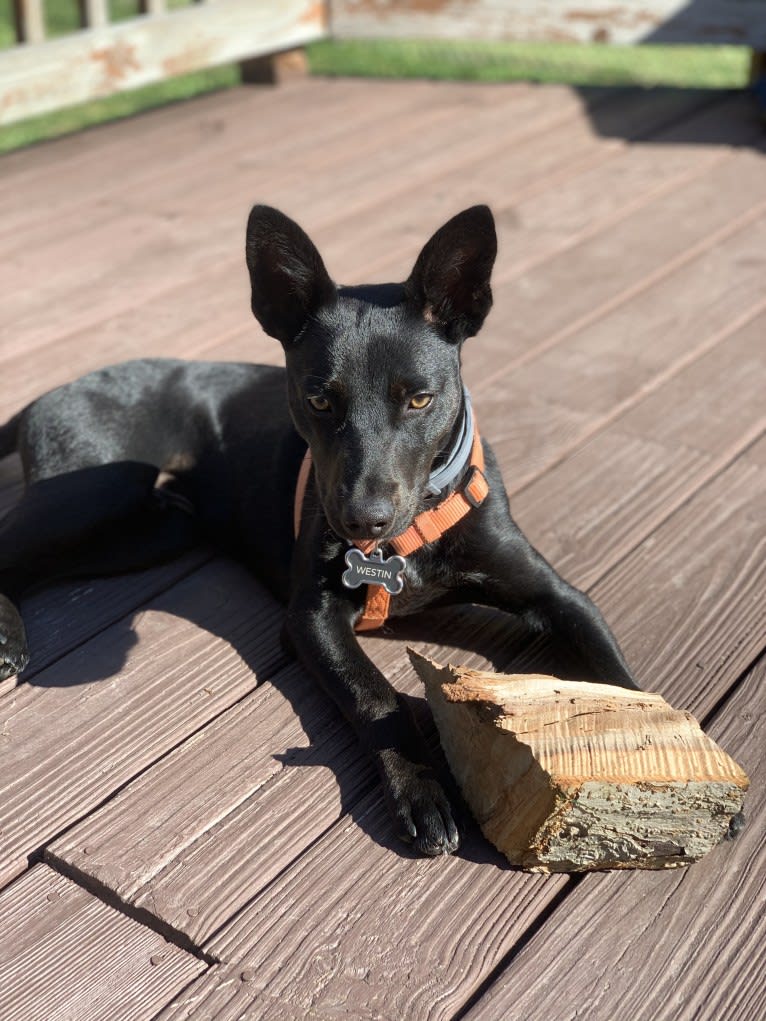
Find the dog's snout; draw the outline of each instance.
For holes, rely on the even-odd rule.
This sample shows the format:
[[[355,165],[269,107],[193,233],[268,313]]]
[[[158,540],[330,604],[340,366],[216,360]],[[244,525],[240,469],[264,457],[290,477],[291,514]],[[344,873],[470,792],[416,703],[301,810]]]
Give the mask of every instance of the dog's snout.
[[[378,498],[360,503],[346,505],[343,514],[343,524],[347,537],[356,539],[377,538],[383,535],[390,529],[395,513],[393,501],[383,498]]]

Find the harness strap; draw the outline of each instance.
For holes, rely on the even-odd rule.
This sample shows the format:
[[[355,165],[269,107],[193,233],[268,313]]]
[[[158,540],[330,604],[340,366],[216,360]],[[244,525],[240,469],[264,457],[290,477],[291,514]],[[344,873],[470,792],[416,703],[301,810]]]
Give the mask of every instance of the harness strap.
[[[484,454],[478,430],[475,426],[467,480],[461,488],[453,492],[437,506],[419,514],[405,532],[387,541],[386,545],[402,556],[409,555],[426,544],[437,541],[445,532],[456,524],[472,510],[482,504],[489,492],[489,485],[484,474],[485,463]],[[368,585],[364,609],[355,626],[356,631],[374,630],[382,626],[389,615],[391,595],[382,586]],[[294,507],[294,531],[296,540],[300,531],[303,502],[312,465],[311,451],[308,447],[297,477]],[[377,540],[359,540],[353,544],[366,555],[377,549]]]
[[[385,622],[389,615],[391,595],[383,586],[368,585],[363,611],[355,625],[355,631],[361,632],[379,629]]]

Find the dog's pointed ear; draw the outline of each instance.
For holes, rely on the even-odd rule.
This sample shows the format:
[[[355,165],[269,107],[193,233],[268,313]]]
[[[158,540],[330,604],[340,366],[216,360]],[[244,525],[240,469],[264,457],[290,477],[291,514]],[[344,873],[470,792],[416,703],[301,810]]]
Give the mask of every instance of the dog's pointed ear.
[[[274,208],[264,205],[255,205],[251,211],[248,221],[246,237],[246,260],[251,280],[251,309],[266,333],[287,346],[297,337],[308,319],[321,305],[334,300],[336,289],[314,244],[298,224]]]
[[[459,342],[478,333],[492,304],[490,277],[497,250],[497,241],[492,213],[486,205],[476,205],[454,216],[435,233],[424,247],[405,286],[409,301],[426,320],[440,326],[449,340]]]

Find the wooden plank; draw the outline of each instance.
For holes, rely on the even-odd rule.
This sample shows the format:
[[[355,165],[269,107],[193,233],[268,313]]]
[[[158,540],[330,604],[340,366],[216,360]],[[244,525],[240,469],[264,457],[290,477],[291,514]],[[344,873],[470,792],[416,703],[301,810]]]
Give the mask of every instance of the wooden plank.
[[[19,41],[29,45],[35,45],[43,42],[46,34],[45,15],[42,0],[17,0],[15,7],[19,21],[16,26],[19,34]]]
[[[3,923],[0,948],[3,964],[3,982],[0,988],[0,1015],[6,1021],[100,1021],[111,1017],[127,1021],[149,1021],[164,1004],[207,968],[205,963],[164,940],[161,936],[103,903],[77,885],[43,865],[38,865],[0,894]]]
[[[45,857],[88,884],[95,881],[135,908],[143,908],[199,946],[310,844],[341,817],[344,804],[354,803],[375,784],[374,772],[329,698],[295,665],[287,667],[144,774],[100,810],[46,848]],[[402,653],[389,643],[388,665]]]
[[[172,562],[131,574],[61,583],[32,594],[23,601],[22,609],[31,655],[30,663],[23,675],[23,683],[28,683],[39,673],[67,653],[117,621],[139,610],[143,605],[191,574],[213,557],[211,550],[199,548]]]
[[[392,146],[404,146],[428,131],[445,142],[455,118],[465,114],[465,99],[459,92],[437,91],[433,85],[418,100],[402,91],[372,90],[368,110],[359,95],[349,98],[348,106],[339,103],[326,112],[331,121],[306,117],[307,96],[297,95],[291,107],[261,112],[254,127],[245,111],[224,135],[185,161],[173,145],[157,144],[154,159],[133,177],[134,201],[126,196],[125,186],[117,187],[113,178],[106,183],[98,155],[93,155],[101,183],[93,187],[96,195],[102,192],[98,219],[92,216],[93,203],[87,189],[75,188],[86,204],[62,200],[60,183],[51,182],[55,193],[53,206],[64,211],[64,216],[36,218],[36,229],[24,229],[22,241],[17,228],[10,237],[9,254],[15,254],[11,283],[15,285],[16,300],[21,302],[26,261],[31,250],[40,258],[56,260],[56,251],[76,244],[86,262],[70,279],[79,280],[93,259],[108,251],[102,238],[122,236],[124,246],[143,242],[135,224],[154,223],[159,230],[181,236],[199,217],[201,206],[220,217],[237,214],[243,225],[253,198],[253,174],[257,173],[260,196],[267,197],[275,185],[294,195],[300,182],[311,188],[328,173],[370,172],[370,160],[380,144],[379,136],[362,130],[372,117]],[[551,117],[559,117],[552,97],[526,89],[512,91],[507,99],[523,126],[535,125],[544,109]],[[498,94],[485,89],[475,94],[478,118],[473,132],[481,134],[485,119],[490,126],[509,114],[507,103],[498,103]],[[49,202],[47,195],[35,192],[26,205]],[[184,175],[185,188],[180,193],[177,185],[179,173]],[[571,97],[570,114],[581,104]]]
[[[629,435],[640,435],[672,447],[683,443],[708,455],[747,431],[742,428],[740,409],[733,406],[740,399],[754,411],[757,405],[753,402],[754,390],[750,373],[762,378],[766,369],[766,348],[763,343],[766,329],[765,302],[760,302],[756,315],[748,319],[721,344],[711,348],[708,354],[692,363],[683,381],[678,375],[668,380],[661,395],[653,390],[622,419],[622,426]],[[691,407],[695,387],[699,387],[698,393],[707,393],[708,399],[703,417]],[[713,378],[716,371],[719,375],[719,386],[714,388]],[[727,404],[727,395],[731,395],[732,406]],[[757,422],[754,414],[751,421]]]
[[[394,205],[387,204],[388,215],[375,230],[375,249],[366,265],[367,274],[407,273],[424,242],[424,233],[461,209],[488,200],[497,219],[501,240],[500,268],[530,264],[534,259],[551,255],[559,238],[569,239],[587,226],[593,231],[609,215],[642,204],[677,184],[679,175],[697,176],[728,153],[721,145],[704,147],[706,139],[720,141],[722,130],[733,140],[740,136],[744,145],[755,138],[758,128],[737,98],[719,105],[700,93],[630,90],[616,95],[611,102],[590,105],[558,129],[521,140],[512,139],[490,157],[477,160],[469,169],[452,167],[446,159],[440,171],[434,170],[428,195],[414,190]],[[331,240],[333,260],[356,267],[354,231],[337,231]],[[687,145],[679,144],[685,128],[701,146],[692,159]],[[629,142],[646,138],[662,148],[629,148]],[[393,266],[392,253],[401,261]],[[650,153],[653,176],[647,163]]]
[[[482,332],[482,343],[476,346],[476,353],[486,361],[481,386],[488,387],[496,380],[516,372],[518,366],[541,351],[593,325],[609,314],[762,217],[766,208],[766,179],[763,153],[745,150],[712,167],[708,172],[613,225],[611,229],[580,242],[518,276],[501,266],[495,276],[495,304],[491,319]],[[512,332],[505,326],[512,321]]]
[[[49,188],[52,198],[54,170],[61,173],[74,199],[84,198],[88,188],[78,187],[76,168],[87,171],[85,184],[98,185],[92,160],[97,155],[116,160],[127,159],[130,167],[138,167],[138,162],[130,159],[130,144],[162,145],[164,139],[177,138],[180,157],[188,158],[187,148],[204,125],[208,127],[208,135],[222,132],[229,118],[238,116],[236,110],[247,108],[251,130],[259,117],[279,123],[279,111],[289,114],[302,96],[306,120],[306,104],[310,95],[332,114],[338,104],[345,107],[354,96],[375,106],[380,97],[409,96],[415,105],[432,93],[459,96],[467,86],[462,82],[446,82],[331,78],[327,79],[297,79],[287,82],[277,90],[240,86],[194,97],[190,102],[171,104],[146,111],[131,121],[120,120],[104,123],[85,133],[76,133],[40,143],[42,150],[49,154],[53,167],[39,159],[39,147],[32,158],[29,148],[1,155],[0,163],[12,183]],[[528,83],[518,82],[504,85],[498,99],[506,99],[505,92],[524,93],[533,88]],[[3,195],[0,199],[0,210],[5,218],[15,205]],[[473,87],[488,94],[497,87],[476,83]],[[111,190],[114,182],[106,182]]]
[[[748,447],[747,454],[748,458],[751,463],[760,465],[766,468],[766,435],[754,442]]]
[[[76,329],[66,342],[57,336],[47,341],[50,348],[45,364],[49,367],[60,365],[59,373],[49,381],[55,383],[93,367],[98,363],[147,353],[190,354],[204,352],[206,337],[210,336],[210,321],[220,323],[220,330],[249,320],[246,282],[240,268],[234,274],[233,268],[218,272],[206,285],[207,301],[216,303],[215,313],[198,302],[199,284],[196,280],[180,285],[179,291],[162,293],[146,309],[144,301],[115,316],[108,326],[99,323],[83,336],[81,328]],[[35,338],[20,326],[17,332],[8,331],[3,347],[12,362],[7,368],[20,381],[6,399],[21,398],[14,405],[34,396],[40,390],[40,380],[32,371],[28,351]],[[352,266],[352,248],[358,251],[358,225],[344,233],[338,225],[320,229],[318,240],[323,249],[328,248],[328,261],[331,266],[336,262],[334,252],[336,245],[346,250],[342,261]],[[596,181],[597,188],[581,195],[584,209],[595,192],[604,190],[604,181]],[[369,229],[377,233],[379,215],[381,224],[385,222],[386,204],[378,207],[375,224]],[[170,330],[172,338],[176,322],[179,328],[176,343],[160,341]],[[244,357],[259,357],[255,350],[246,344]],[[192,343],[195,331],[202,336],[198,347]],[[170,303],[177,295],[183,307]],[[60,329],[62,320],[58,316],[54,329]],[[485,336],[491,336],[492,324],[491,319]],[[400,260],[399,275],[403,274],[404,260]],[[426,235],[427,224],[418,233]],[[267,342],[267,348],[274,350],[273,342]],[[123,295],[122,285],[114,292]],[[95,343],[85,342],[90,334]],[[475,350],[478,345],[471,344],[468,351]],[[15,358],[12,353],[16,348],[20,352]],[[50,313],[43,311],[42,315],[48,319]],[[349,245],[349,238],[353,238],[354,246]],[[247,334],[255,336],[250,328]]]
[[[737,461],[683,506],[592,589],[593,598],[604,610],[629,662],[637,664],[639,683],[668,694],[668,699],[700,718],[705,716],[762,649],[766,610],[766,471],[750,462],[746,451]]]
[[[200,946],[310,845],[376,784],[375,772],[331,702],[297,666],[289,666],[125,788],[105,806],[45,849],[46,858],[87,884],[97,882],[137,909],[144,909]],[[380,669],[392,675],[408,661],[401,644],[375,638],[365,643]],[[462,631],[475,630],[475,621],[463,620]],[[413,692],[418,686],[411,675],[406,683]],[[488,663],[480,655],[476,664]]]
[[[133,303],[139,287],[146,298],[203,273],[223,259],[240,273],[243,225],[252,200],[252,168],[239,161],[228,170],[225,187],[219,175],[202,174],[197,189],[190,185],[180,194],[176,186],[168,217],[167,206],[160,216],[143,208],[92,222],[86,231],[50,239],[40,251],[17,253],[7,277],[8,301],[0,342],[6,345],[25,332],[28,342],[39,343],[37,326],[42,319],[48,325],[48,337],[62,333],[59,315],[55,319],[41,305],[67,295],[67,332],[79,329]],[[401,137],[392,129],[391,145],[380,151],[380,140],[373,134],[351,139],[343,152],[318,148],[305,158],[278,169],[267,196],[272,205],[285,205],[315,233],[318,224],[335,224],[340,213],[349,218],[395,194],[428,183],[434,170],[443,169],[445,149],[454,165],[471,164],[501,147],[508,133],[508,111],[504,105],[480,99],[492,93],[471,93],[478,99],[456,140],[454,118],[406,119]],[[517,139],[549,130],[571,118],[582,102],[570,89],[553,87],[553,91],[530,90],[513,103],[513,134]],[[401,174],[402,150],[406,146],[408,157],[408,173]],[[307,173],[316,163],[325,173]]]
[[[137,909],[144,909],[200,946],[226,922],[376,785],[376,773],[332,703],[297,666],[290,666],[139,777],[102,808],[46,848],[46,858],[87,884],[95,882]],[[382,671],[395,675],[408,661],[402,645],[384,639],[367,639],[366,648]],[[462,631],[475,630],[475,621],[463,620]],[[406,684],[414,691],[418,687],[411,673]],[[477,656],[477,664],[488,664],[484,656]]]
[[[531,540],[566,578],[574,578],[580,587],[589,588],[690,497],[694,491],[734,460],[766,426],[757,390],[762,371],[761,343],[766,321],[763,315],[654,391],[515,496],[512,505],[514,516]],[[700,409],[714,408],[722,400],[727,409],[711,416],[711,429]],[[672,435],[677,421],[685,421],[687,428],[683,435]],[[705,437],[704,446],[697,442],[697,437]]]
[[[109,13],[107,0],[84,0],[85,18],[85,24],[89,29],[102,28],[109,24]]]
[[[762,982],[766,958],[766,852],[760,823],[765,805],[766,773],[766,661],[763,657],[729,701],[721,709],[710,728],[711,736],[738,756],[752,779],[746,802],[747,826],[734,843],[722,845],[686,874],[588,876],[552,915],[466,1016],[466,1021],[490,1021],[502,1017],[523,1017],[529,1021],[575,1021],[586,1003],[589,1018],[600,1021],[620,1016],[668,1021],[697,1017],[759,1021],[766,1013],[766,985]],[[627,960],[640,961],[640,967],[625,966]]]
[[[139,18],[66,36],[48,42],[43,48],[26,51],[24,46],[3,55],[4,102],[0,108],[0,125],[69,105],[157,81],[170,76],[304,44],[326,35],[326,4],[308,0],[284,0],[254,5],[248,0],[220,0],[172,11],[163,18]]]
[[[218,211],[211,209],[205,222],[192,222],[183,252],[177,247],[170,256],[165,243],[147,258],[138,259],[139,252],[129,250],[116,262],[109,254],[113,240],[112,230],[102,227],[99,247],[83,261],[83,269],[63,274],[65,281],[59,284],[62,273],[46,273],[48,279],[56,278],[57,283],[35,285],[35,275],[46,268],[40,265],[34,266],[25,259],[18,264],[19,280],[18,302],[32,302],[36,310],[13,323],[11,314],[7,334],[9,338],[24,336],[27,343],[36,344],[58,334],[61,328],[61,317],[53,318],[50,308],[41,308],[39,302],[47,296],[48,304],[55,304],[55,294],[64,283],[74,286],[80,272],[102,272],[97,301],[93,300],[93,290],[75,290],[68,298],[70,313],[66,323],[73,329],[81,329],[87,322],[98,318],[99,307],[109,307],[112,314],[121,307],[134,288],[143,292],[147,297],[186,278],[203,264],[204,253],[209,253],[209,258],[229,259],[241,232],[241,209],[234,210],[219,223]],[[695,185],[651,205],[646,211],[641,210],[620,225],[618,241],[626,240],[646,212],[647,230],[660,230],[657,221],[671,216],[679,219],[679,231],[663,233],[662,246],[674,253],[679,251],[677,245],[683,246],[676,258],[691,259],[696,251],[695,243],[712,247],[717,238],[705,236],[705,230],[731,232],[738,228],[737,214],[745,206],[757,203],[763,178],[760,157],[742,152],[714,170]],[[585,308],[599,308],[598,286],[611,295],[614,289],[618,290],[621,277],[632,282],[632,290],[640,288],[642,277],[640,262],[647,260],[647,249],[636,243],[625,259],[616,261],[597,237],[583,243],[585,268],[590,265],[589,255],[594,251],[600,251],[594,271],[599,274],[597,281],[577,292],[578,306],[573,310],[575,321]],[[513,282],[512,289],[505,292],[502,287],[503,269],[499,274],[497,293],[498,312],[513,315],[522,295],[526,300],[519,311],[524,314],[520,324],[531,330],[540,318],[539,310],[527,316],[525,306],[534,304],[532,297],[539,292],[548,308],[557,310],[549,313],[557,325],[566,320],[566,307],[559,301],[548,301],[548,291],[555,287],[561,290],[561,282],[557,275],[559,267],[564,267],[568,262],[563,253],[552,265],[552,282],[550,286],[540,281],[540,276],[525,274]],[[705,217],[689,218],[684,211],[684,193],[691,192],[691,197],[707,203]],[[52,259],[57,264],[65,260],[70,241],[46,250],[42,261],[47,264]],[[326,201],[327,214],[337,235],[337,205],[333,198]],[[148,238],[152,236],[151,217],[143,221],[142,232]],[[518,336],[517,350],[530,339],[516,329],[512,341]],[[148,273],[161,254],[163,262],[162,272]],[[740,185],[736,193],[730,190],[729,181],[735,176],[740,177]],[[709,201],[707,191],[719,188],[718,201]],[[482,339],[492,341],[493,333],[491,324]],[[503,344],[507,352],[508,339],[503,329]],[[656,263],[652,263],[655,275],[662,274]],[[366,193],[360,182],[368,175],[363,174],[359,184],[360,194]],[[202,231],[207,235],[206,245],[202,245]],[[661,267],[663,251],[659,251],[659,263]],[[594,291],[595,303],[588,296]],[[713,222],[706,224],[708,214]],[[745,164],[740,171],[740,160]],[[497,311],[493,321],[499,319]]]
[[[47,348],[45,363],[50,385],[106,362],[139,355],[158,353],[184,355],[205,353],[206,347],[250,320],[247,311],[249,301],[245,279],[239,267],[228,266],[223,270],[216,270],[206,285],[206,304],[199,304],[199,282],[195,280],[159,295],[151,301],[136,304],[85,331],[77,330],[67,338],[57,337],[43,345]],[[6,371],[18,381],[5,398],[8,408],[36,396],[42,386],[37,369],[32,371],[40,362],[29,358],[31,338],[27,331],[8,332],[2,347],[6,357]],[[348,268],[357,266],[360,230],[357,223],[347,229],[327,227],[320,230],[318,239],[331,265],[339,267],[341,280]],[[402,233],[388,234],[386,223],[398,216],[384,202],[373,209],[374,221],[366,229],[376,237],[381,236],[383,249],[401,244]],[[265,346],[255,343],[260,336],[250,324],[239,357],[261,359],[264,350],[276,357],[276,344],[261,337]],[[604,180],[595,180],[576,194],[578,208],[585,209],[606,189]],[[530,181],[536,176],[535,167],[509,151],[499,166],[509,169],[511,164],[523,166]],[[657,158],[653,173],[647,164],[644,186],[653,188],[662,160]],[[575,140],[566,127],[561,141],[570,156]],[[418,217],[409,200],[403,206],[410,217]],[[661,104],[656,116],[668,116],[671,111]],[[450,189],[465,175],[460,173],[450,178]],[[705,156],[697,154],[695,167],[704,167]],[[418,229],[420,244],[428,229],[428,224]],[[399,275],[405,274],[406,259],[400,259]],[[630,124],[629,107],[622,115],[625,123]],[[645,112],[639,107],[635,112],[644,123]],[[688,151],[683,148],[683,163],[688,165]],[[616,176],[620,180],[626,176],[624,166]],[[447,215],[453,210],[446,208],[436,215]],[[413,228],[407,227],[407,236],[413,236]],[[533,219],[528,229],[533,233],[535,224]],[[512,193],[502,201],[514,201]]]
[[[644,0],[639,7],[629,0],[617,0],[606,5],[600,0],[441,0],[435,3],[418,3],[411,0],[389,0],[385,3],[371,3],[366,0],[333,0],[333,35],[337,37],[388,37],[464,39],[535,40],[632,44],[640,42],[695,43],[729,43],[763,48],[766,37],[766,14],[759,0],[708,0],[704,3],[690,3],[686,0]]]
[[[759,293],[758,247],[766,240],[765,217],[646,290],[628,298],[595,323],[570,331],[566,328],[531,349],[529,357],[503,363],[486,352],[482,337],[472,353],[466,348],[464,374],[482,418],[497,421],[491,432],[493,446],[506,476],[518,489],[529,484],[612,419],[623,414],[761,313],[765,304]],[[664,419],[655,422],[654,438],[662,440]],[[490,366],[500,366],[494,374]]]
[[[285,661],[277,637],[282,611],[242,569],[226,562],[214,562],[151,601],[136,618],[122,620],[37,675],[33,684],[23,685],[0,698],[3,740],[3,766],[0,789],[6,817],[0,837],[0,882],[22,872],[29,856],[184,739],[238,701]]]
[[[85,882],[105,886],[135,908],[147,910],[199,946],[209,939],[219,928],[348,811],[357,818],[356,804],[377,785],[375,772],[331,702],[297,666],[279,672],[232,711],[227,712],[124,789],[105,806],[46,848],[46,857]],[[364,644],[378,666],[406,690],[416,692],[420,688],[410,670],[402,681],[408,661],[403,645],[383,638],[370,638]],[[440,628],[441,651],[447,636],[477,634],[477,622],[461,610]],[[496,621],[478,631],[487,633],[486,649],[503,647],[496,635],[509,629]],[[477,666],[489,663],[483,654],[473,656]],[[309,738],[310,748],[293,744]],[[379,825],[382,833],[388,825],[384,818]]]
[[[584,165],[572,181],[566,165],[559,169],[560,187],[553,187],[553,179],[542,181],[543,187],[532,185],[507,207],[501,198],[500,211],[504,263],[517,273],[521,267],[529,269],[558,249],[567,248],[642,207],[658,196],[698,176],[708,167],[725,158],[733,148],[757,143],[752,108],[736,93],[725,100],[682,115],[661,130],[654,129],[643,134],[633,134],[622,124],[613,129],[607,116],[612,110],[608,107],[595,113],[593,128],[601,136],[598,152],[608,149],[614,153],[614,160]],[[493,188],[491,194],[502,194],[502,188]]]
[[[476,838],[466,843],[462,858],[443,858],[436,864],[391,852],[388,821],[376,791],[355,807],[354,818],[346,818],[292,867],[289,882],[279,879],[240,915],[239,924],[229,925],[214,943],[224,962],[252,972],[253,977],[241,994],[239,1010],[263,993],[298,1010],[313,1006],[321,1013],[363,1018],[415,1017],[425,1019],[450,1016],[466,991],[475,987],[501,948],[511,946],[534,919],[535,911],[562,889],[567,880],[505,874],[499,890],[499,863]],[[201,1007],[212,1012],[218,1007],[219,988],[201,982],[189,990]],[[300,904],[301,925],[278,924],[279,915],[286,921]],[[277,956],[269,951],[277,928],[282,945]],[[182,1016],[183,998],[162,1017]],[[253,928],[273,918],[275,930]],[[319,918],[317,897],[321,898],[324,910]]]
[[[132,207],[158,209],[168,215],[179,198],[177,184],[181,175],[190,187],[206,182],[215,197],[224,173],[259,174],[259,192],[266,196],[268,184],[260,175],[281,171],[299,159],[308,171],[314,160],[333,160],[336,148],[350,135],[364,146],[371,144],[366,132],[360,130],[373,120],[381,133],[391,130],[390,121],[446,116],[455,116],[465,105],[464,93],[429,82],[412,83],[371,81],[360,87],[337,78],[327,82],[300,82],[274,90],[238,88],[219,93],[217,106],[195,100],[187,105],[200,110],[198,117],[180,116],[177,121],[155,123],[148,115],[123,124],[122,136],[101,136],[102,128],[88,134],[74,153],[63,148],[63,140],[46,144],[48,173],[29,176],[29,171],[12,174],[17,201],[0,198],[0,236],[4,252],[42,246],[52,232],[75,231],[81,234],[97,207],[101,216],[108,217]],[[307,118],[307,106],[317,101],[316,88],[320,88],[322,118]],[[506,97],[508,103],[530,91],[522,84]],[[105,167],[119,165],[120,176],[105,171]],[[483,93],[489,101],[493,94],[487,89]]]

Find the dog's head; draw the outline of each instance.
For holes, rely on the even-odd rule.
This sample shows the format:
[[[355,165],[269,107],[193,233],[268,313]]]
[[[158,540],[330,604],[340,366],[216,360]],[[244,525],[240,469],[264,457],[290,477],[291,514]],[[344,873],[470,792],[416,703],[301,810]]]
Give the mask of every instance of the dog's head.
[[[253,313],[265,331],[282,343],[286,353],[289,405],[296,429],[311,447],[320,499],[331,529],[346,539],[375,538],[382,542],[404,531],[428,501],[426,489],[430,471],[461,422],[463,407],[460,361],[461,343],[480,329],[492,303],[490,275],[497,250],[493,218],[487,206],[475,206],[450,219],[424,246],[406,283],[339,288],[332,281],[314,244],[297,224],[273,208],[254,206],[247,227],[246,257],[251,280]]]

